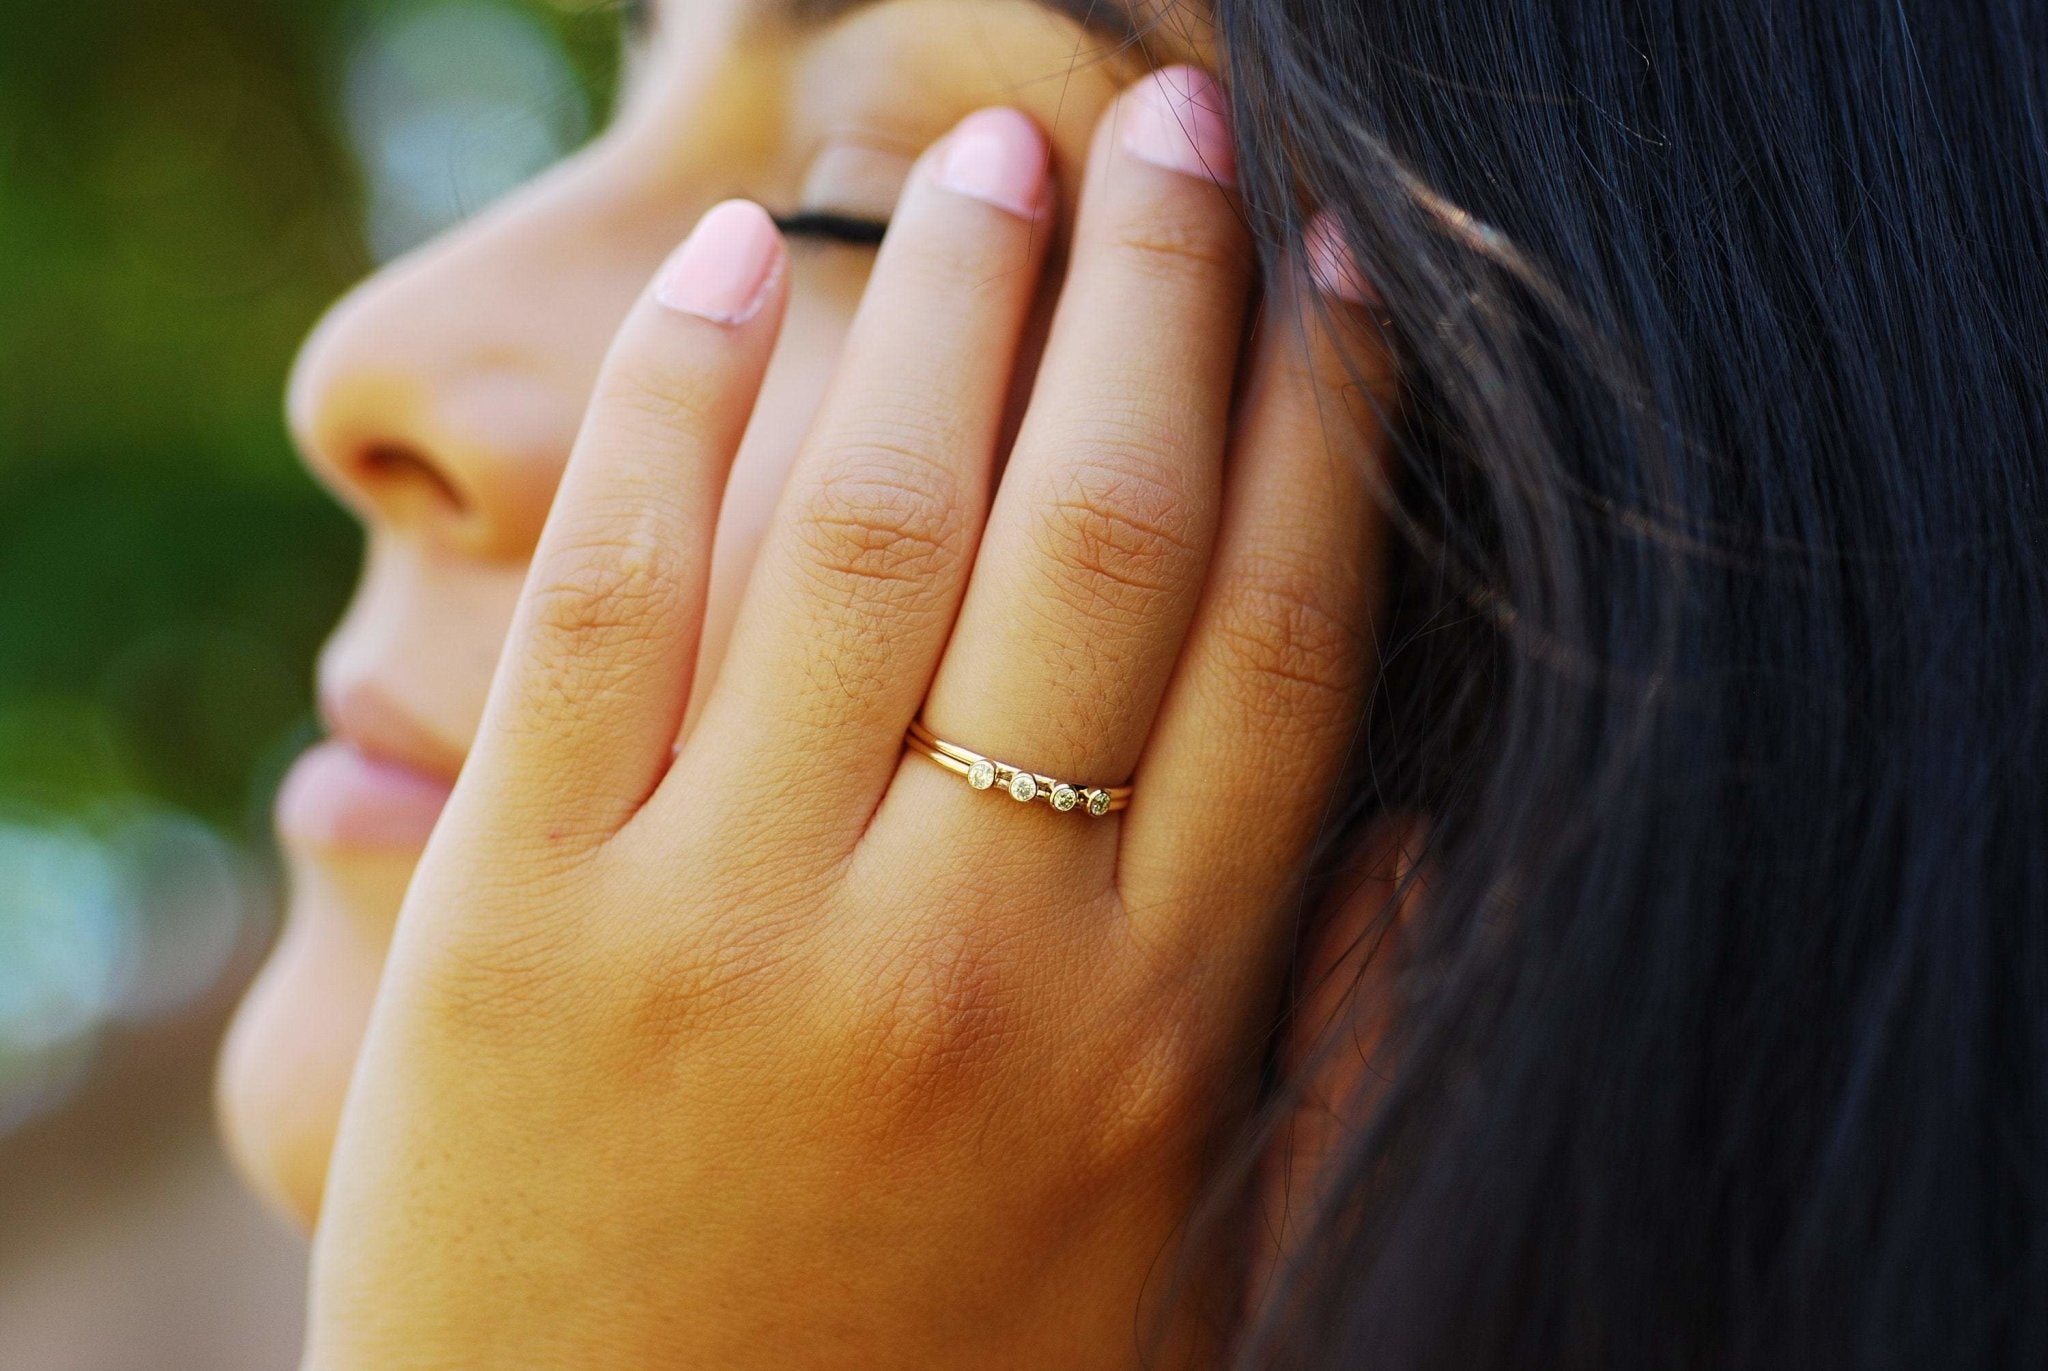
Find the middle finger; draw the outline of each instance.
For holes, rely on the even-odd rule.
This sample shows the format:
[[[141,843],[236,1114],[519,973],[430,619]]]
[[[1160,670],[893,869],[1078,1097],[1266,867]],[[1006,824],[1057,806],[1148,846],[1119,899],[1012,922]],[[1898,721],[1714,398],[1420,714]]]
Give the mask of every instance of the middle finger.
[[[979,530],[1023,324],[1036,294],[1053,192],[1045,137],[1018,111],[992,108],[970,116],[917,164],[890,226],[833,382],[793,469],[739,611],[730,649],[693,738],[744,740],[744,746],[716,749],[709,776],[694,764],[679,769],[678,794],[743,786],[772,793],[780,812],[800,811],[854,836],[893,773],[904,729],[925,693],[957,609]],[[781,769],[763,773],[763,759],[782,759]]]

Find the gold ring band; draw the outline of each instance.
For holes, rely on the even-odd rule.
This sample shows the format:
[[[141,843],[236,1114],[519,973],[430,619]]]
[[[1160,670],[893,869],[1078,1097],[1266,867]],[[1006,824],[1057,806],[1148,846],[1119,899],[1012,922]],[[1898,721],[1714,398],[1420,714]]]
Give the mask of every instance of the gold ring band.
[[[905,737],[905,747],[966,778],[973,790],[1001,789],[1023,804],[1043,800],[1060,813],[1080,809],[1097,818],[1128,807],[1133,787],[1082,787],[1006,764],[938,738],[919,719],[913,721]]]

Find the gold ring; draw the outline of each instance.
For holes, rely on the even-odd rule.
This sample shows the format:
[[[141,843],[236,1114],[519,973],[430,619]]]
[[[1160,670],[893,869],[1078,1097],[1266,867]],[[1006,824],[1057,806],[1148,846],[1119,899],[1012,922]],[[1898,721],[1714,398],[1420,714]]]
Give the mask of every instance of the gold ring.
[[[1000,788],[1020,803],[1043,800],[1062,813],[1080,808],[1096,818],[1128,807],[1132,786],[1082,787],[1006,764],[935,737],[920,718],[912,722],[905,738],[905,747],[962,776],[977,792]]]

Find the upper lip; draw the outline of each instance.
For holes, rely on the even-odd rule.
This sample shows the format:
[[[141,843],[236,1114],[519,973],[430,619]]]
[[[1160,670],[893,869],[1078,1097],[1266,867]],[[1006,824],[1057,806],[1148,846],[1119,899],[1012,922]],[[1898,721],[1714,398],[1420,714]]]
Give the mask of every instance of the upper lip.
[[[351,744],[368,756],[395,763],[453,785],[465,758],[462,750],[449,744],[410,712],[387,687],[369,681],[345,684],[323,684],[320,694],[320,714],[331,736]]]

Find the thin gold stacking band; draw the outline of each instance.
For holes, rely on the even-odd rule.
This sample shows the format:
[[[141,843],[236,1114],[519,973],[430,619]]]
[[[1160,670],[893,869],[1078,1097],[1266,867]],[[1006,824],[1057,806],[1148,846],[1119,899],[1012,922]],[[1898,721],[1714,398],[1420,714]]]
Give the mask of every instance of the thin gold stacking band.
[[[1004,789],[1017,802],[1030,803],[1042,800],[1061,813],[1079,809],[1098,817],[1127,808],[1133,788],[1128,785],[1112,787],[1082,787],[1002,763],[968,749],[940,740],[917,718],[906,733],[905,747],[964,777],[974,790]]]

